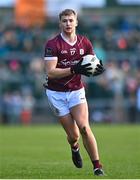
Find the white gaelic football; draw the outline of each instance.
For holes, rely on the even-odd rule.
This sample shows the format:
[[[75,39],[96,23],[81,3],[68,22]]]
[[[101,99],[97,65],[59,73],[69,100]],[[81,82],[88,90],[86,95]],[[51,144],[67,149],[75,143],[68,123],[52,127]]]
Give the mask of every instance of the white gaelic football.
[[[92,67],[92,69],[88,71],[91,72],[92,72],[92,75],[95,71],[96,66],[97,68],[97,64],[100,64],[100,60],[98,59],[96,55],[92,55],[90,54],[83,56],[82,66],[83,65],[90,63],[92,65],[88,67]]]

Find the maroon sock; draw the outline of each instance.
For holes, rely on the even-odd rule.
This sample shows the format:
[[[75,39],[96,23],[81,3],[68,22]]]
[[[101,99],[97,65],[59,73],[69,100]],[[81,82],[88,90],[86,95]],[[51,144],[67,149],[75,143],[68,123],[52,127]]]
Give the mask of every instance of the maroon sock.
[[[95,170],[97,168],[101,168],[101,163],[100,165],[99,160],[96,160],[92,161],[92,162]]]

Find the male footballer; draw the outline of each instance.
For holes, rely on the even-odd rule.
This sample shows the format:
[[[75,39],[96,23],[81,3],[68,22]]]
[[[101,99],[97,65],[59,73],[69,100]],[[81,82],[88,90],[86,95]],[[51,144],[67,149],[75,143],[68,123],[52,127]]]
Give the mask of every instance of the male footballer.
[[[82,168],[83,164],[82,158],[80,154],[80,146],[78,141],[81,135],[84,146],[90,158],[91,162],[93,166],[93,171],[94,175],[99,176],[105,175],[103,170],[102,166],[99,160],[99,155],[96,140],[91,130],[89,123],[89,115],[87,101],[85,95],[85,91],[83,83],[81,79],[81,75],[87,76],[91,76],[98,75],[102,74],[104,70],[102,63],[97,66],[96,71],[93,75],[88,71],[91,69],[90,64],[82,65],[82,57],[88,54],[94,54],[92,45],[90,41],[84,36],[76,34],[76,28],[78,24],[77,15],[75,11],[71,9],[66,9],[59,14],[59,24],[61,32],[52,39],[47,41],[45,48],[45,54],[44,58],[45,62],[45,68],[47,75],[45,86],[46,88],[46,93],[48,100],[50,106],[64,129],[66,133],[68,142],[70,146],[72,154],[72,160],[74,164],[77,168]]]

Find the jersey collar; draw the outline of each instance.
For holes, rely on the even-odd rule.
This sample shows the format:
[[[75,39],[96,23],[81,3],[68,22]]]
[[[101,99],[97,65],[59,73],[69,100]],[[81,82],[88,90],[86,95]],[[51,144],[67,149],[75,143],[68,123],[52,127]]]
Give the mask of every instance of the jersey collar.
[[[67,43],[72,46],[76,44],[75,43],[77,42],[77,37],[76,35],[76,40],[72,43],[67,40],[63,35],[62,33],[60,34],[63,40]]]

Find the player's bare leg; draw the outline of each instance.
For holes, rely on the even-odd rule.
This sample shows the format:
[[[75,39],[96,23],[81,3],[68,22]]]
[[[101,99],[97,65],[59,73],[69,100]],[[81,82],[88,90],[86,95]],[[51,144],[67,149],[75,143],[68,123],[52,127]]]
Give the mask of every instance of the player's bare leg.
[[[61,123],[63,127],[66,132],[67,136],[67,139],[71,147],[72,157],[73,162],[77,168],[82,168],[82,159],[80,155],[79,148],[78,139],[79,141],[80,135],[79,129],[76,123],[72,118],[70,114],[68,114],[64,116],[59,118],[59,120]]]
[[[87,103],[83,103],[71,108],[71,112],[72,116],[75,120],[80,130],[80,134],[81,133],[84,146],[87,151],[92,162],[94,167],[94,174],[97,175],[103,175],[103,172],[101,168],[101,164],[99,162],[99,156],[97,144],[96,140],[92,132],[90,127],[88,117],[89,119],[88,108]],[[98,170],[97,172],[95,171]]]

